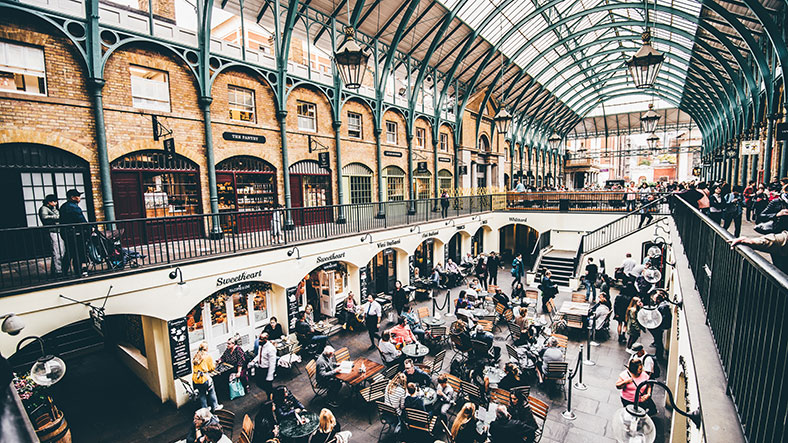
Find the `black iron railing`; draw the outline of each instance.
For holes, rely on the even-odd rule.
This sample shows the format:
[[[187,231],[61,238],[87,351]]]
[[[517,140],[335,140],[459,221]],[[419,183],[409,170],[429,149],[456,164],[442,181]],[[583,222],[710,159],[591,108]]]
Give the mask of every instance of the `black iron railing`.
[[[606,191],[556,192],[551,191],[547,192],[510,192],[506,194],[507,207],[511,209],[524,210],[568,212],[566,211],[607,212],[617,212],[626,213],[632,211],[636,204],[639,206],[639,201],[630,200],[628,204],[625,191]],[[662,194],[652,194],[657,198]]]
[[[655,194],[655,199],[651,202],[641,206],[625,215],[582,236],[574,262],[576,271],[583,255],[592,252],[628,236],[653,223],[657,222],[660,216],[670,214],[669,205],[669,194]]]
[[[535,272],[536,270],[535,268],[541,251],[551,245],[551,230],[547,230],[547,231],[540,233],[537,241],[532,252],[531,252],[527,266],[527,268]]]
[[[729,248],[732,235],[683,200],[676,198],[674,202],[674,219],[702,301],[728,383],[727,389],[734,401],[747,440],[751,442],[767,442],[782,441],[786,434],[787,375],[786,366],[788,354],[788,276],[748,247]]]

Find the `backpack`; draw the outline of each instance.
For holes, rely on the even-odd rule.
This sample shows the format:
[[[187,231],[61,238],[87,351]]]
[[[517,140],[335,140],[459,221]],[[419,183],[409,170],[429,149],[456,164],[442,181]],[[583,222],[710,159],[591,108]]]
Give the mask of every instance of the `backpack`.
[[[647,356],[651,358],[653,361],[653,371],[650,377],[652,379],[658,379],[661,375],[661,371],[660,366],[657,360],[655,355],[648,354]]]

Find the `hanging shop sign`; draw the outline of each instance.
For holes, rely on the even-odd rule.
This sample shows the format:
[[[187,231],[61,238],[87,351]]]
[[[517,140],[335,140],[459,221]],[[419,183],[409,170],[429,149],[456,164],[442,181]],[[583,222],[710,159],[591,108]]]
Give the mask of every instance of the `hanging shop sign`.
[[[761,140],[743,140],[741,143],[741,151],[742,155],[758,155],[760,151],[761,147]]]
[[[327,152],[321,152],[319,153],[318,154],[318,161],[319,167],[327,169],[330,169],[330,162],[329,153]]]
[[[172,155],[176,154],[175,153],[175,142],[174,138],[170,138],[163,140],[163,144],[164,150],[167,154]]]
[[[292,287],[286,289],[287,314],[288,316],[288,325],[289,327],[288,332],[293,332],[295,329],[296,323],[298,319],[299,307],[297,292],[298,294],[298,286]]]
[[[189,350],[189,345],[187,319],[185,317],[168,321],[168,326],[171,356],[171,360],[174,378],[179,378],[191,374],[192,370],[191,361],[191,356]]]
[[[394,151],[390,151],[386,150],[385,152],[384,150],[384,156],[391,157],[395,157],[400,158],[404,155],[403,154],[402,152]]]
[[[320,269],[324,271],[340,271],[344,272],[345,270],[345,266],[340,262],[337,261],[333,262],[327,263],[321,266]]]
[[[415,255],[411,255],[408,257],[409,273],[409,279],[410,285],[413,285],[415,280]]]
[[[93,329],[97,332],[103,337],[104,335],[105,315],[105,311],[103,307],[91,307],[89,313]]]
[[[466,175],[468,174],[468,170],[467,165],[463,165],[459,166],[459,174],[462,175]]]
[[[359,268],[360,288],[360,299],[363,303],[367,298],[369,291],[369,266],[364,266]]]
[[[449,163],[451,162],[451,158],[445,157],[438,157],[438,161],[441,162]]]
[[[226,140],[231,141],[237,141],[255,143],[260,143],[262,144],[266,142],[266,138],[264,136],[252,134],[246,134],[231,132],[224,132],[222,137]]]
[[[700,167],[694,167],[692,171],[692,175],[698,177],[700,176],[702,172]]]
[[[778,123],[776,126],[776,140],[781,141],[788,141],[788,123]]]
[[[428,168],[426,160],[422,162],[418,162],[417,165],[417,172],[420,173],[426,173],[428,172]]]

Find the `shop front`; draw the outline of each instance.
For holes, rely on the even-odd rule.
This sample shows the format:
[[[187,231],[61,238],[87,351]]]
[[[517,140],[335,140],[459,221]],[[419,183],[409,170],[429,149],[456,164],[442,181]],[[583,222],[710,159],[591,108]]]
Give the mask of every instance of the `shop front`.
[[[326,207],[332,205],[331,173],[329,169],[320,166],[316,160],[304,160],[293,164],[289,167],[291,195],[291,204],[293,208],[309,208],[311,209],[293,211],[293,220],[296,225],[305,225],[331,222],[333,218],[331,209]]]
[[[480,226],[472,237],[471,244],[471,254],[475,257],[484,252],[484,228]]]
[[[434,265],[434,239],[428,239],[420,243],[413,255],[414,261],[414,269],[413,274],[414,280],[429,278]]]
[[[145,221],[133,225],[127,224],[125,236],[135,242],[150,242],[198,237],[202,235],[203,225],[201,217],[201,202],[199,168],[194,162],[178,154],[168,154],[163,151],[145,150],[131,153],[113,161],[111,165],[111,178],[117,219],[122,220],[168,217],[180,217],[178,221],[157,222]]]
[[[438,178],[439,182],[438,183],[440,192],[446,191],[451,195],[454,188],[453,183],[453,176],[451,172],[445,169],[441,169],[438,174]]]
[[[225,233],[258,231],[270,228],[270,214],[261,214],[257,211],[275,208],[277,201],[276,169],[269,163],[261,159],[250,156],[235,156],[218,163],[216,169],[218,203],[220,212],[258,212],[255,214],[222,217],[222,228]]]
[[[462,243],[462,235],[459,231],[452,236],[452,237],[448,243],[446,249],[445,253],[447,259],[451,259],[455,263],[459,265],[461,263],[462,257],[461,245]]]
[[[208,342],[210,350],[217,351],[215,357],[221,354],[226,346],[227,339],[236,334],[240,334],[242,346],[249,351],[254,343],[254,338],[268,322],[272,313],[270,309],[272,298],[272,288],[270,283],[259,281],[248,281],[229,286],[221,289],[205,299],[191,310],[186,317],[187,321],[190,349],[194,354],[202,341]]]
[[[429,171],[425,171],[419,172],[418,170],[414,170],[414,175],[415,195],[417,199],[429,199],[431,196],[431,184],[432,176]]]
[[[383,293],[389,294],[393,294],[397,276],[397,252],[393,249],[389,248],[379,252],[372,259],[369,264],[369,269],[367,275],[367,290],[375,295]]]
[[[350,290],[349,285],[349,272],[346,264],[342,262],[330,262],[319,267],[310,272],[299,284],[296,291],[297,302],[299,311],[305,309],[307,304],[313,307],[315,321],[320,320],[323,316],[332,317],[336,315],[336,307],[347,295]]]

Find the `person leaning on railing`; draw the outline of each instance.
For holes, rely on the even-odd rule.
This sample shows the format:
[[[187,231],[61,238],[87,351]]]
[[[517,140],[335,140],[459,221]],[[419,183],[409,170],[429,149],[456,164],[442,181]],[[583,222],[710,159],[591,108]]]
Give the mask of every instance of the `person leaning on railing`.
[[[731,249],[737,245],[746,245],[756,250],[770,253],[773,264],[783,272],[788,274],[788,231],[780,231],[782,232],[768,234],[758,237],[740,237],[731,241]],[[788,215],[788,209],[784,209],[777,214]]]

